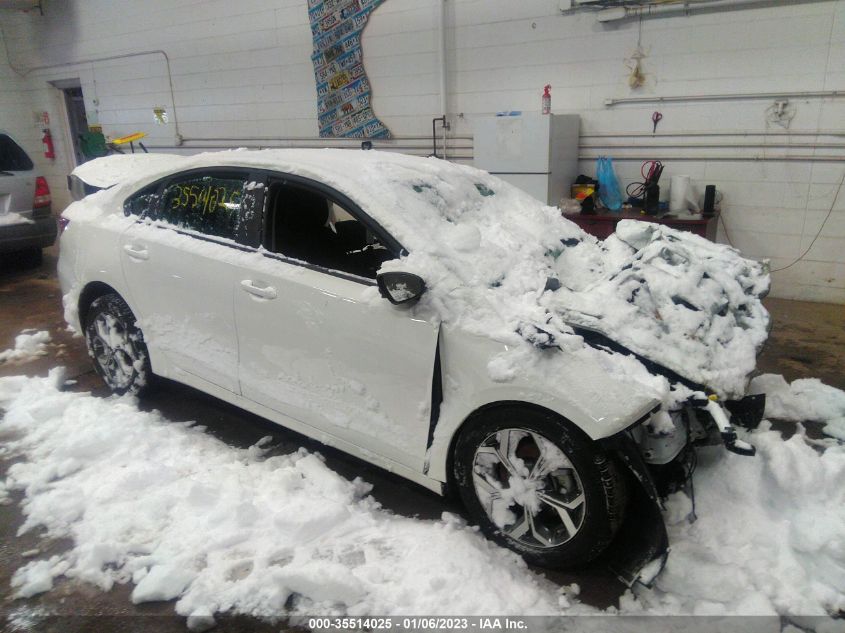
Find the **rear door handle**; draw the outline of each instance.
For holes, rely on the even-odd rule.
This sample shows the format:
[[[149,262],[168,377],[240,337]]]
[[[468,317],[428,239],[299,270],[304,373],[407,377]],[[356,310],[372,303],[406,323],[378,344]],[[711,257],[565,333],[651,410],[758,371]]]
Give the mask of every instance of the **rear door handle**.
[[[141,247],[137,247],[127,244],[123,246],[124,250],[131,258],[139,260],[149,260],[149,251]]]
[[[261,298],[271,300],[277,298],[277,293],[275,288],[271,286],[257,286],[253,280],[247,279],[240,282],[242,289],[248,293]]]

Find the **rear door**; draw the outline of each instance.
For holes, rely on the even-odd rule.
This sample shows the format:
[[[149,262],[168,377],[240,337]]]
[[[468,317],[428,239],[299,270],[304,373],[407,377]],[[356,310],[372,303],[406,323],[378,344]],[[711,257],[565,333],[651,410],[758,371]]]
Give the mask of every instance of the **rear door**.
[[[421,472],[429,433],[431,392],[439,327],[405,306],[394,306],[378,295],[374,275],[383,261],[395,257],[386,243],[389,239],[345,197],[318,184],[290,176],[271,176],[267,187],[264,261],[236,268],[234,305],[239,341],[239,376],[243,396],[351,443]]]
[[[6,134],[0,133],[0,226],[7,224],[25,223],[30,221],[35,189],[35,175],[33,163],[22,148]]]
[[[138,220],[121,235],[120,245],[123,268],[132,300],[149,348],[154,370],[168,377],[194,384],[197,379],[235,393],[239,392],[237,373],[237,338],[235,330],[233,304],[234,269],[232,263],[250,242],[250,219],[262,189],[255,186],[255,178],[245,169],[202,169],[182,173],[131,196],[125,206],[126,213],[138,215]]]

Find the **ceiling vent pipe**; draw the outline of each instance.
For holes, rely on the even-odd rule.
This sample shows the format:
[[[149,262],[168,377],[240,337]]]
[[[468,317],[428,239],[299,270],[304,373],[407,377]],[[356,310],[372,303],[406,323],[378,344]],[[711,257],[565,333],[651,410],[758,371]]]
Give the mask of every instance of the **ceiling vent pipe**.
[[[565,12],[573,10],[592,10],[596,12],[597,20],[605,23],[637,18],[668,17],[679,14],[688,15],[695,13],[735,10],[820,2],[830,2],[830,0],[666,0],[560,0],[559,5],[561,10]]]

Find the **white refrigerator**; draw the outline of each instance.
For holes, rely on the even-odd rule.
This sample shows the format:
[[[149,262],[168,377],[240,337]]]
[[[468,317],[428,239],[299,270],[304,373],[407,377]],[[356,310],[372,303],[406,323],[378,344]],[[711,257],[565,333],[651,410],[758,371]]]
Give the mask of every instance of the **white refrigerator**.
[[[518,116],[480,117],[474,120],[474,165],[491,173],[514,185],[547,204],[557,206],[562,197],[570,197],[570,188],[578,174],[578,152],[580,117],[576,115],[556,115],[527,114]]]

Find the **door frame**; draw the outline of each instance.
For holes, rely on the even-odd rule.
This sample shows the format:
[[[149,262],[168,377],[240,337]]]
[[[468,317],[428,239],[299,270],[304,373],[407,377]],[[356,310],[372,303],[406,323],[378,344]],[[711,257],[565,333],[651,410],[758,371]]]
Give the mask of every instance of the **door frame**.
[[[70,115],[67,105],[65,90],[69,88],[78,88],[83,89],[80,77],[55,80],[48,82],[55,92],[55,101],[57,102],[61,117],[61,128],[63,141],[66,152],[66,158],[67,172],[69,173],[79,165],[76,156],[76,151],[77,145],[74,140]]]

